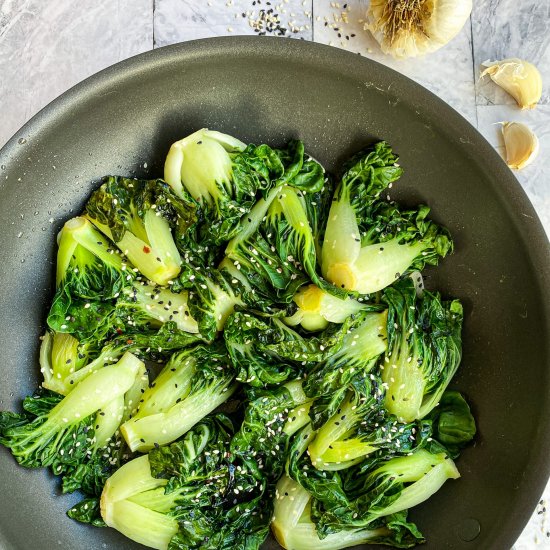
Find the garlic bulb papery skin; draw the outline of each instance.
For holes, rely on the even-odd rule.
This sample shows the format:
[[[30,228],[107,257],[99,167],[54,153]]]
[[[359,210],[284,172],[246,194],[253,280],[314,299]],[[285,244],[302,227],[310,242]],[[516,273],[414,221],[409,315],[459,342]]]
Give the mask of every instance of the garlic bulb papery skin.
[[[506,153],[506,162],[510,168],[520,170],[532,162],[537,155],[539,150],[539,140],[529,127],[522,123],[516,122],[502,122],[502,132]]]
[[[542,93],[542,79],[539,71],[534,65],[526,61],[515,58],[511,58],[500,61],[483,63],[483,66],[488,67],[482,72],[481,77],[489,75],[494,82],[508,93],[514,98],[521,109],[531,109],[535,107],[540,100]]]
[[[446,44],[458,34],[467,20],[472,10],[472,0],[371,0],[370,5],[367,11],[365,29],[370,30],[374,37],[380,45],[383,52],[398,58],[414,57],[433,52]]]

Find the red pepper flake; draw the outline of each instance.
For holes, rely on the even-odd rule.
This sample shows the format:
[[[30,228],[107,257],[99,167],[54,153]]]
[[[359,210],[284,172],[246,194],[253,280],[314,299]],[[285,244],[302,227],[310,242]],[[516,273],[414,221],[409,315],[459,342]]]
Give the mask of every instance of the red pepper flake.
[[[124,334],[123,333],[122,329],[118,328],[116,330],[117,334],[122,335],[120,334]]]
[[[144,246],[143,248],[143,252],[148,254],[149,252],[150,254],[151,250],[148,246]]]
[[[126,343],[130,345],[133,344],[133,340],[132,339],[128,339]]]

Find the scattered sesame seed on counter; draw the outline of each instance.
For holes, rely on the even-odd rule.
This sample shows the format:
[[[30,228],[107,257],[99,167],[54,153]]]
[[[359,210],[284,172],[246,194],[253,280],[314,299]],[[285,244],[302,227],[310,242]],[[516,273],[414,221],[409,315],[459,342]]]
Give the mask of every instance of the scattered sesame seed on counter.
[[[247,35],[250,31],[259,36],[297,37],[303,39],[312,39],[312,15],[311,2],[303,1],[299,7],[297,2],[292,3],[293,8],[289,8],[289,0],[228,0],[222,4],[228,10],[236,21],[240,19],[247,24],[248,29],[239,25],[239,30],[232,28],[230,32],[236,32]],[[211,2],[213,8],[217,2]]]
[[[548,515],[548,511],[549,505],[547,499],[550,492],[550,483],[546,488],[541,499],[537,505],[536,509],[531,518],[512,550],[531,550],[534,548],[541,549],[550,549],[550,521]]]

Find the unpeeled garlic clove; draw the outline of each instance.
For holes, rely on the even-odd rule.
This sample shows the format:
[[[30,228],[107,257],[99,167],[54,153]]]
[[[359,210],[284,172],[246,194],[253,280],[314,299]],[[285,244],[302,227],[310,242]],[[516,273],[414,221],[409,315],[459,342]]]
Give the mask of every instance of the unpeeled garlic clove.
[[[539,141],[535,134],[525,124],[516,122],[502,122],[502,131],[506,152],[506,162],[510,168],[519,170],[531,163],[538,153],[539,147]]]
[[[513,97],[519,105],[521,109],[530,109],[534,108],[541,98],[542,92],[542,79],[539,71],[534,65],[526,61],[514,58],[493,62],[487,62],[483,64],[487,68],[482,72],[481,77],[489,75],[493,81]]]

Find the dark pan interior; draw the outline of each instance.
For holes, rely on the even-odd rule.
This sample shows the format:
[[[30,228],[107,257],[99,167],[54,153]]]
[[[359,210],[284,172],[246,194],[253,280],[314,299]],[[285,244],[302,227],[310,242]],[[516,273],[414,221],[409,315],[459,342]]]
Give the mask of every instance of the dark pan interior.
[[[472,402],[479,425],[477,441],[457,462],[463,478],[446,484],[438,494],[411,514],[427,537],[427,549],[453,548],[507,549],[513,544],[533,510],[549,473],[550,262],[548,241],[534,211],[513,175],[479,133],[442,101],[408,79],[376,63],[339,50],[301,41],[239,37],[198,41],[162,49],[125,61],[85,81],[51,104],[16,134],[0,153],[0,282],[1,409],[17,409],[21,398],[32,391],[38,383],[37,351],[48,303],[52,295],[55,235],[67,218],[77,213],[99,177],[105,174],[162,176],[163,159],[171,142],[203,126],[236,135],[244,141],[280,143],[293,136],[304,140],[310,153],[331,169],[350,153],[378,138],[388,140],[400,155],[405,174],[393,195],[406,202],[427,201],[435,219],[448,225],[456,241],[456,253],[428,275],[427,286],[459,298],[465,303],[464,362],[453,386],[465,392]],[[59,486],[53,475],[19,468],[3,447],[0,451],[0,547],[9,550],[138,547],[112,530],[83,527],[63,516],[77,496],[58,498]]]

